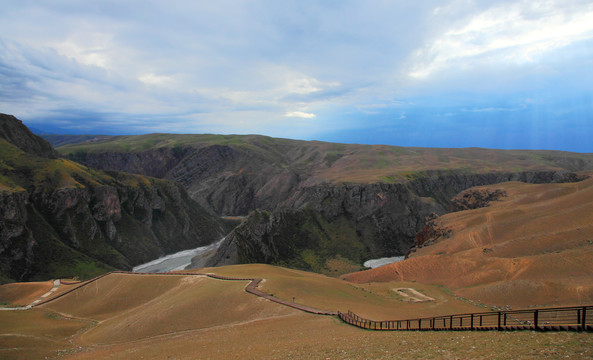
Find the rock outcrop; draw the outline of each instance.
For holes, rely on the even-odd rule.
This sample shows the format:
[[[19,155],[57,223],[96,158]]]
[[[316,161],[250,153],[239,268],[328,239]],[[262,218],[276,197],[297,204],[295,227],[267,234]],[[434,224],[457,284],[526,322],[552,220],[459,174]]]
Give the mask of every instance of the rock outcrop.
[[[451,212],[460,211],[480,208],[488,206],[493,201],[497,201],[508,195],[505,191],[498,189],[483,189],[478,188],[474,189],[469,189],[460,193],[451,200]]]

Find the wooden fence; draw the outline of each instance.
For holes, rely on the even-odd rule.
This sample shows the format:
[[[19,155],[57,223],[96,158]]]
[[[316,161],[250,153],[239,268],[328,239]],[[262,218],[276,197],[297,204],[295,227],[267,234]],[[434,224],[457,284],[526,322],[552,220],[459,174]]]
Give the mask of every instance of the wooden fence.
[[[530,330],[544,331],[546,330],[593,331],[593,306],[577,306],[573,307],[541,308],[537,309],[500,311],[460,314],[434,317],[400,320],[378,321],[363,318],[350,311],[346,313],[338,312],[338,316],[345,322],[363,329],[376,330],[419,330],[423,331],[436,330]]]

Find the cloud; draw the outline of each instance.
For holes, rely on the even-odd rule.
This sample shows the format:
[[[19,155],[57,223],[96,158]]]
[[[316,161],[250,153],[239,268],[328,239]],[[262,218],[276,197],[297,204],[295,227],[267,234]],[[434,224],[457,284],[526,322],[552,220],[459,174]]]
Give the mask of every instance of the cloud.
[[[313,113],[308,113],[300,111],[295,111],[291,112],[287,112],[285,113],[285,117],[295,117],[308,119],[313,118],[314,118],[317,116]]]
[[[490,8],[472,15],[461,25],[448,30],[415,52],[410,60],[414,64],[408,74],[415,78],[425,78],[438,71],[445,71],[450,68],[469,67],[476,66],[476,61],[482,61],[506,63],[523,63],[535,61],[546,52],[569,45],[575,42],[593,38],[593,4],[558,1],[535,2],[531,1],[522,1],[514,3],[506,3],[496,4]]]

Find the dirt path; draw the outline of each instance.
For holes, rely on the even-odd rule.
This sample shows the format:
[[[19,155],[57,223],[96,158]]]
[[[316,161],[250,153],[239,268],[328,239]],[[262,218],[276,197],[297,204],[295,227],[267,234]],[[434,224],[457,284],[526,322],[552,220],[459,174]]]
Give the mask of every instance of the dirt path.
[[[34,301],[30,304],[26,306],[22,307],[4,308],[0,308],[0,310],[16,311],[21,310],[27,310],[32,308],[32,307],[37,305],[44,300],[50,295],[57,290],[60,284],[60,279],[56,279],[53,283],[53,287],[46,293],[44,294],[39,298]]]

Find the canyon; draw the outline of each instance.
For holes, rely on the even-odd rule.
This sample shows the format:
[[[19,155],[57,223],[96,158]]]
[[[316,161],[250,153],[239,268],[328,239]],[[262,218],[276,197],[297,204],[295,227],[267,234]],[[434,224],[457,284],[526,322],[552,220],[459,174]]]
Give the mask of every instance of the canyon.
[[[376,145],[341,144],[273,138],[255,135],[207,135],[150,134],[134,136],[73,137],[53,135],[45,137],[59,146],[58,151],[69,159],[94,168],[129,172],[171,180],[182,185],[193,200],[220,216],[241,216],[246,218],[226,239],[215,254],[195,259],[194,266],[204,265],[211,266],[261,262],[315,271],[335,276],[360,269],[364,261],[374,258],[405,255],[413,244],[416,236],[430,218],[455,210],[452,200],[460,191],[476,186],[515,181],[530,183],[557,183],[581,181],[593,167],[593,155],[551,151],[416,148]]]

